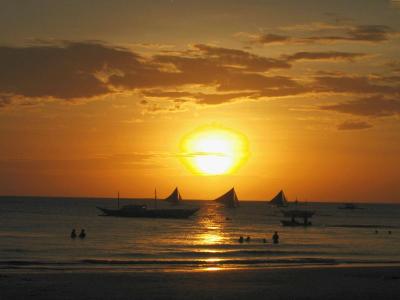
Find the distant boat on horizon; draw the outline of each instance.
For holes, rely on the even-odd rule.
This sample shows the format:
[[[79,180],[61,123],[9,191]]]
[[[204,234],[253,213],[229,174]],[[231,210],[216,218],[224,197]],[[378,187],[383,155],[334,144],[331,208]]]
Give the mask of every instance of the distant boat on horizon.
[[[282,189],[276,196],[269,201],[269,203],[278,207],[284,207],[288,206],[288,201]]]
[[[232,187],[229,191],[219,197],[213,200],[216,202],[222,204],[226,207],[231,208],[235,208],[239,206],[239,201],[236,193],[234,187]]]
[[[361,207],[356,206],[354,203],[344,203],[343,205],[338,207],[338,209],[345,209],[349,210],[360,209],[364,209]]]

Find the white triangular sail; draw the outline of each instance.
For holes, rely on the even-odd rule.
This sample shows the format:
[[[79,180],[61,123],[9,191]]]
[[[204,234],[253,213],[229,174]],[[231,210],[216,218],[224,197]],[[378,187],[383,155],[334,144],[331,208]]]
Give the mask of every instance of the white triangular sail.
[[[239,201],[236,193],[234,189],[233,187],[232,189],[227,192],[213,201],[223,204],[227,207],[229,207],[233,208],[239,206]]]
[[[288,204],[288,201],[283,191],[282,189],[273,199],[269,201],[269,203],[280,207],[289,205]]]
[[[182,198],[179,191],[177,187],[176,187],[172,193],[166,198],[164,200],[171,203],[175,204],[179,204],[182,200]]]

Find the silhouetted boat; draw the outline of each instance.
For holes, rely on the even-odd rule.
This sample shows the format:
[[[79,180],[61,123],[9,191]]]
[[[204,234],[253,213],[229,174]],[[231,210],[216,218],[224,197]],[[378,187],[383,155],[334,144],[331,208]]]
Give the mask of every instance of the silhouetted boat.
[[[338,207],[338,209],[345,209],[352,210],[357,209],[361,209],[363,208],[359,207],[352,203],[344,203],[343,205]]]
[[[103,212],[103,216],[125,217],[146,218],[168,218],[183,219],[188,218],[197,212],[200,208],[175,209],[169,209],[153,208],[149,209],[146,205],[126,205],[119,209],[109,209],[98,207],[97,208]]]
[[[119,192],[118,195],[118,209],[110,209],[99,207],[96,208],[103,212],[103,216],[125,217],[146,218],[168,218],[181,219],[188,218],[197,212],[200,208],[176,208],[172,209],[168,208],[157,208],[157,194],[155,189],[155,208],[148,208],[147,205],[126,205],[119,209]],[[182,199],[177,187],[171,194],[171,195],[164,200],[171,203],[178,204]]]
[[[218,203],[222,204],[226,207],[231,208],[235,208],[239,206],[239,201],[236,193],[234,188],[233,188],[221,196],[215,199],[214,201]]]
[[[172,193],[166,198],[164,200],[172,204],[180,204],[182,202],[182,198],[180,193],[177,187],[176,187]]]
[[[280,207],[286,207],[288,205],[288,201],[282,189],[273,199],[268,202],[271,204]]]
[[[281,220],[282,225],[285,226],[309,226],[313,224],[307,219],[313,218],[312,217],[315,213],[315,211],[305,210],[293,209],[295,210],[282,210],[282,214],[286,217],[290,218],[290,220]],[[300,222],[295,219],[299,218],[303,219],[303,222]]]

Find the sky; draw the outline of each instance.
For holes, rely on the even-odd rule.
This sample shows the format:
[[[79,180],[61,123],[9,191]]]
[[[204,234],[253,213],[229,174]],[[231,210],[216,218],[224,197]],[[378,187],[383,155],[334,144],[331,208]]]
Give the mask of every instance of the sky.
[[[268,0],[238,1],[148,1],[0,0],[0,195],[30,195],[114,197],[118,190],[122,197],[152,197],[156,187],[159,197],[166,197],[177,185],[185,199],[213,199],[234,186],[240,200],[269,200],[282,188],[290,200],[350,202],[400,202],[400,0],[310,1]],[[184,161],[212,154],[182,148],[186,136],[203,128],[219,128],[238,136],[245,145],[245,154],[236,152],[239,158],[233,169],[218,175],[196,172]],[[214,153],[216,161],[227,153]]]

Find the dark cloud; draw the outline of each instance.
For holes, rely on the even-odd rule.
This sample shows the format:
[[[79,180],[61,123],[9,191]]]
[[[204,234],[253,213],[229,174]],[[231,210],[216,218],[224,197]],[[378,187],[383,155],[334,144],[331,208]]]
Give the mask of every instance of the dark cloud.
[[[301,86],[295,80],[289,77],[285,76],[267,76],[259,74],[239,73],[232,73],[227,76],[220,79],[218,89],[220,91],[244,90],[248,90],[261,91],[266,89],[277,88],[291,88]]]
[[[281,43],[290,42],[291,40],[292,39],[288,36],[282,35],[272,34],[266,33],[268,34],[263,34],[256,37],[255,40],[256,43],[266,44]]]
[[[250,52],[235,49],[231,49],[218,47],[214,47],[202,44],[198,44],[193,46],[200,51],[212,62],[214,58],[216,63],[225,66],[237,67],[246,69],[249,71],[267,71],[271,69],[281,69],[290,68],[291,66],[286,60],[269,58],[264,57],[249,53]]]
[[[111,89],[96,77],[96,73],[109,69],[116,69],[137,68],[140,64],[140,57],[126,50],[118,48],[112,48],[101,44],[89,43],[65,43],[61,45],[22,47],[0,47],[0,93],[6,93],[28,97],[52,97],[61,99],[88,98],[109,93]]]
[[[295,30],[303,29],[303,31],[318,31],[318,35],[304,36],[291,36],[266,33],[255,36],[250,35],[250,43],[269,44],[278,42],[281,43],[288,43],[301,44],[347,42],[371,42],[375,43],[387,41],[394,35],[398,33],[391,28],[391,27],[383,25],[356,25],[354,26],[348,25],[316,24],[311,24],[307,26],[296,26]]]
[[[376,117],[392,116],[400,113],[400,100],[396,99],[388,99],[381,96],[375,96],[367,98],[359,99],[336,104],[326,105],[320,106],[320,109],[333,111],[355,115],[361,116]]]
[[[337,128],[339,130],[358,130],[367,129],[373,127],[373,125],[369,123],[364,121],[360,121],[348,120],[338,125]]]
[[[344,30],[343,35],[319,36],[308,37],[304,39],[304,41],[317,42],[328,42],[349,41],[372,42],[378,42],[387,41],[394,32],[390,27],[382,25],[360,25],[356,26],[350,27]]]
[[[298,52],[292,55],[285,56],[288,61],[309,60],[344,60],[353,61],[358,58],[361,58],[366,56],[366,54],[362,53],[339,52],[334,51],[331,51],[327,52]]]
[[[266,76],[260,73],[273,69],[286,69],[291,67],[288,61],[282,58],[277,59],[264,57],[240,50],[217,47],[200,44],[195,45],[192,49],[180,52],[156,55],[145,58],[127,49],[115,47],[96,42],[65,42],[55,45],[48,44],[25,47],[0,47],[0,93],[29,99],[51,98],[68,100],[97,97],[117,92],[147,91],[147,97],[157,89],[181,89],[187,85],[199,85],[216,86],[219,92],[233,92],[245,90],[251,90],[255,92],[261,92],[266,89],[296,87],[297,83],[292,79],[280,76]],[[230,93],[231,99],[228,93],[212,94],[181,94],[186,92],[179,90],[169,94],[170,98],[187,96],[199,103],[218,103],[227,102],[238,97],[243,94]],[[2,107],[9,104],[8,98],[2,98],[1,103]]]
[[[204,104],[213,105],[225,103],[237,100],[238,99],[248,97],[253,97],[255,93],[239,93],[219,94],[206,94],[200,93],[196,95],[196,102],[200,104]]]
[[[4,159],[0,160],[0,170],[4,172],[17,171],[25,171],[34,170],[34,172],[38,172],[52,170],[71,171],[104,170],[126,169],[128,170],[140,168],[150,168],[155,166],[158,164],[153,160],[159,155],[148,153],[133,153],[131,154],[121,154],[106,156],[100,156],[95,158],[71,159],[50,160],[30,159],[10,159],[8,160]]]
[[[285,70],[298,60],[351,60],[365,55],[361,53],[333,52],[300,52],[276,58],[269,58],[241,50],[198,44],[187,50],[175,52],[161,52],[161,54],[145,57],[124,48],[115,47],[97,42],[64,42],[59,44],[47,44],[22,47],[0,47],[0,95],[7,95],[0,98],[0,108],[11,104],[11,99],[28,99],[30,106],[43,98],[50,98],[68,100],[93,98],[115,93],[127,93],[138,92],[146,98],[157,97],[175,103],[174,105],[145,105],[155,111],[166,110],[182,110],[179,104],[188,101],[199,104],[219,104],[246,98],[251,99],[292,96],[313,92],[398,94],[400,89],[395,82],[381,78],[379,83],[374,83],[367,77],[333,76],[316,76],[313,83],[305,83],[288,76],[272,75],[271,70]],[[213,89],[206,93],[192,92],[193,85]],[[15,103],[29,103],[22,100]]]
[[[376,84],[377,80],[372,79],[368,77],[362,76],[344,76],[318,76],[314,78],[314,85],[315,91],[320,92],[348,93],[365,94],[389,94],[396,95],[400,93],[400,86],[391,84]]]
[[[147,97],[152,97],[161,98],[169,100],[176,102],[181,102],[190,101],[195,102],[199,104],[206,104],[211,105],[220,104],[237,100],[237,99],[249,97],[254,97],[257,95],[253,92],[249,92],[227,93],[195,93],[172,91],[152,90],[142,92],[143,95]]]
[[[142,95],[149,97],[166,98],[173,98],[177,99],[186,98],[190,98],[192,95],[193,94],[188,92],[174,91],[166,91],[160,90],[154,89],[156,90],[146,90],[142,92]]]

